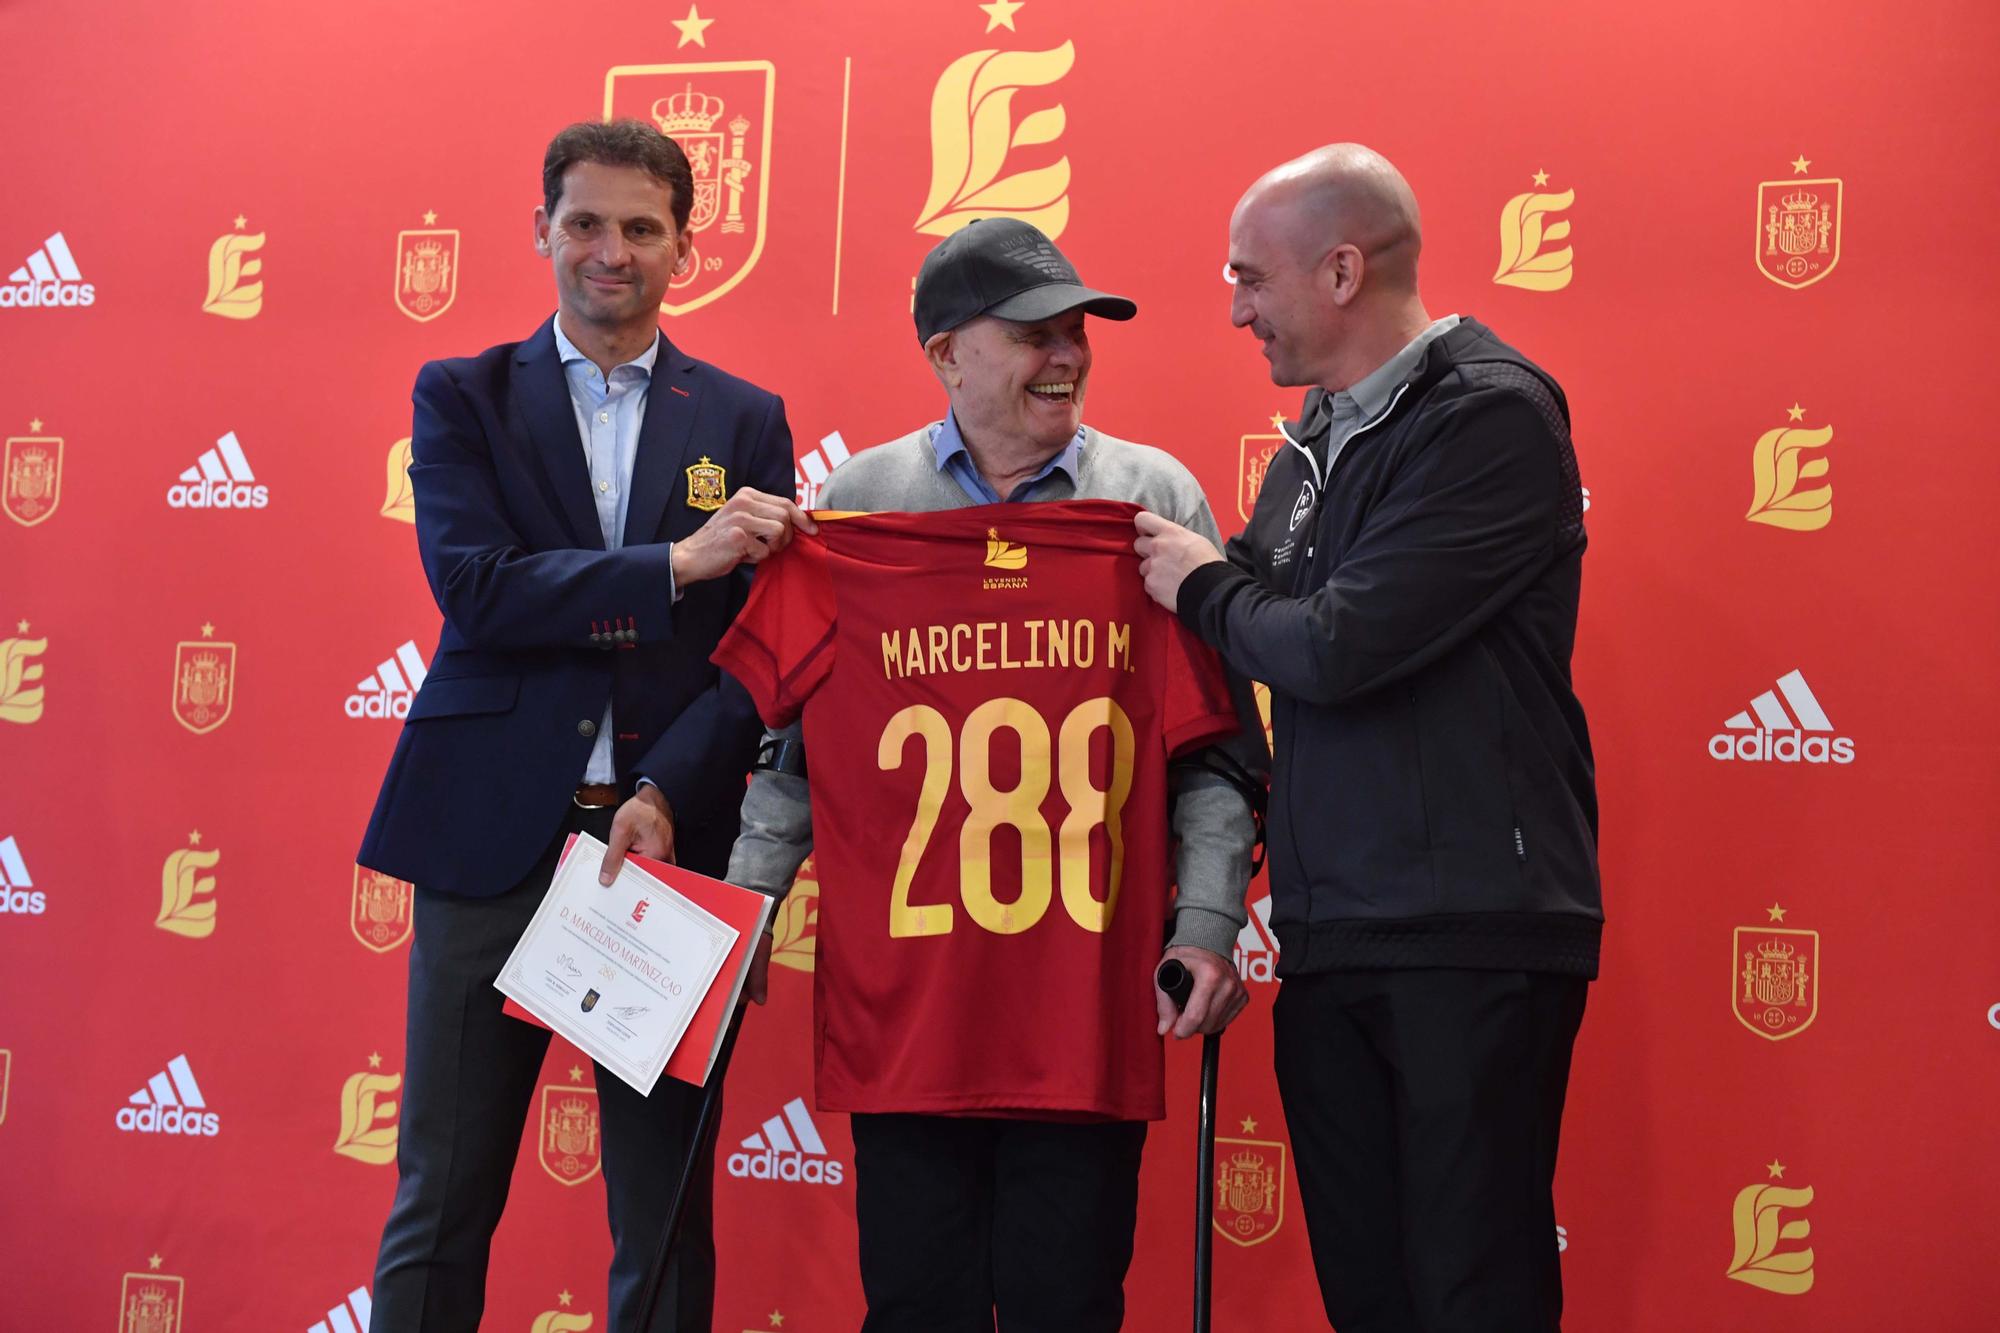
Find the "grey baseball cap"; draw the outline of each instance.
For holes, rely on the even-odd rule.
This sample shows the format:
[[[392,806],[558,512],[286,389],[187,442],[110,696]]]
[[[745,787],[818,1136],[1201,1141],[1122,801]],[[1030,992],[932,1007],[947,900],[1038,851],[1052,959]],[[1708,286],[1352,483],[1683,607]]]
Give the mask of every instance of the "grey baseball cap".
[[[922,262],[915,289],[914,318],[921,344],[937,333],[953,329],[982,314],[1018,322],[1035,322],[1077,309],[1112,320],[1131,320],[1138,310],[1133,301],[1083,286],[1075,268],[1047,236],[1030,224],[1013,218],[989,218],[972,221],[937,244]]]

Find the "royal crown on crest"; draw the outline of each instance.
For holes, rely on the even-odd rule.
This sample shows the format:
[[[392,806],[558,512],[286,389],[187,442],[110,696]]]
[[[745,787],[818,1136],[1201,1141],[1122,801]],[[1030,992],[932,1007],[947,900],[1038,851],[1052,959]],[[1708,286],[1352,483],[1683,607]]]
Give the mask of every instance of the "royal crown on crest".
[[[1789,943],[1777,940],[1767,940],[1757,945],[1757,952],[1764,960],[1772,962],[1789,962],[1795,954],[1795,947]]]
[[[1788,213],[1810,213],[1818,207],[1819,196],[1809,191],[1802,189],[1781,198],[1781,204]]]
[[[652,106],[652,116],[665,135],[696,131],[710,131],[726,107],[722,99],[710,95],[695,93],[689,84],[681,94],[657,99]],[[749,126],[745,120],[744,131]]]

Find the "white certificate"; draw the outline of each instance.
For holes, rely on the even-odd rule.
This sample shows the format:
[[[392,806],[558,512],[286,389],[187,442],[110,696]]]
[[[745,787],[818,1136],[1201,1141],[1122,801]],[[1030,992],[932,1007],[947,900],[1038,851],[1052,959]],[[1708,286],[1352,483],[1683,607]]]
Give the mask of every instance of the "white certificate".
[[[737,940],[737,930],[627,861],[609,888],[597,882],[605,843],[581,833],[570,849],[534,917],[497,979],[497,988],[642,1094],[649,1094]]]

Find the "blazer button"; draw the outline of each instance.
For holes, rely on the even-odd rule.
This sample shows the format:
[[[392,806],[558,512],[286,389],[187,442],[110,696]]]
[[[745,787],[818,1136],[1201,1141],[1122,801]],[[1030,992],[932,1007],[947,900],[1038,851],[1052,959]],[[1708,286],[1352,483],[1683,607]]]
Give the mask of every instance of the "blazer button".
[[[577,732],[584,737],[593,737],[596,733],[597,727],[595,722],[587,718],[577,722]]]

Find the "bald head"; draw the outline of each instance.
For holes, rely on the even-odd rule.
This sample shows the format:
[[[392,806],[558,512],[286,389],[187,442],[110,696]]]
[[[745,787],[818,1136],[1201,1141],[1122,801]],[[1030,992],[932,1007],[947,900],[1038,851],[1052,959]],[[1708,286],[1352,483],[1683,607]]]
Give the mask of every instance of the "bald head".
[[[1429,323],[1416,287],[1421,234],[1417,199],[1400,173],[1377,152],[1355,143],[1328,145],[1274,168],[1256,181],[1239,201],[1230,223],[1231,320],[1260,339],[1275,383],[1341,389],[1381,365]]]
[[[1414,290],[1422,234],[1417,201],[1407,181],[1385,157],[1361,144],[1342,143],[1324,146],[1270,170],[1250,187],[1236,208],[1237,219],[1253,214],[1268,227],[1272,238],[1288,248],[1296,262],[1311,265],[1336,246],[1350,243],[1363,254],[1375,282]]]

